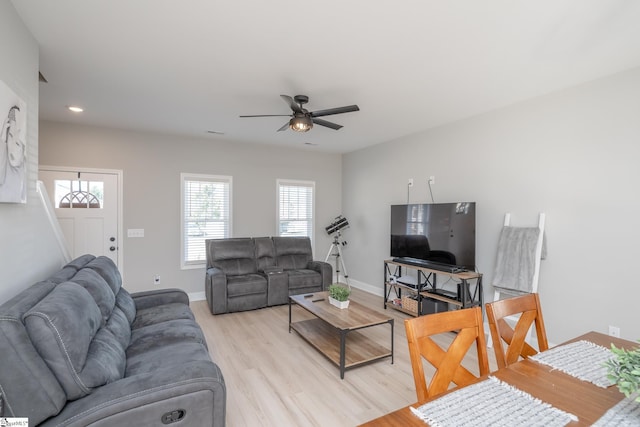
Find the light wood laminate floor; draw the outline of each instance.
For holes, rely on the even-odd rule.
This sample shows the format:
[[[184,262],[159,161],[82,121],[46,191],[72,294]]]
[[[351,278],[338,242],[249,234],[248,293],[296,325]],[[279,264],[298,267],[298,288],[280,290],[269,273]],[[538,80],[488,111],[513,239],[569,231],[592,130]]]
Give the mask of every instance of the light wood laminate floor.
[[[340,380],[339,369],[294,332],[288,333],[288,305],[214,316],[209,313],[205,300],[190,303],[195,315],[205,334],[212,358],[221,367],[227,388],[227,425],[231,427],[254,426],[354,426],[415,402],[416,398],[403,321],[410,316],[392,309],[384,310],[382,298],[354,288],[352,299],[395,318],[395,362],[385,359],[346,371],[344,380]],[[382,345],[389,346],[389,327],[368,328],[361,332]],[[312,316],[299,307],[294,307],[294,320]],[[478,368],[475,355],[467,355],[466,366]],[[492,349],[488,349],[491,371],[497,369]],[[446,345],[452,336],[442,336],[441,343]],[[430,375],[434,369],[425,365],[427,371]]]

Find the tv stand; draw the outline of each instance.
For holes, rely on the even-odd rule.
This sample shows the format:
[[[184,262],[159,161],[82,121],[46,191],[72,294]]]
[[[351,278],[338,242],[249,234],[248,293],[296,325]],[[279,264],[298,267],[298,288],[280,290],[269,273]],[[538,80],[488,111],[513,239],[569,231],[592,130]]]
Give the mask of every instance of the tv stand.
[[[414,316],[420,315],[423,300],[427,298],[448,303],[459,308],[468,308],[476,306],[483,307],[482,274],[468,271],[458,272],[449,272],[393,260],[385,260],[384,265],[384,308],[392,308]],[[405,273],[409,269],[417,271],[417,284],[413,286],[400,283],[395,279],[402,277],[404,269]],[[458,288],[455,292],[438,287],[437,276],[443,276],[455,280]],[[416,312],[403,306],[397,302],[402,300],[403,292],[407,295],[415,296],[417,303]],[[395,298],[390,294],[395,293]]]

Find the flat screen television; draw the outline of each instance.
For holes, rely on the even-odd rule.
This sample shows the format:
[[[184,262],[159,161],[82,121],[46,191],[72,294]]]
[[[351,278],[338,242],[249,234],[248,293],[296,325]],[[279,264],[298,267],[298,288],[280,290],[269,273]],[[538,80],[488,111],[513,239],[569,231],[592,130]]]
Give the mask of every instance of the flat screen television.
[[[471,271],[475,271],[475,251],[476,233],[475,202],[457,202],[453,203],[391,205],[391,256],[395,258],[404,257],[416,258],[458,266]]]

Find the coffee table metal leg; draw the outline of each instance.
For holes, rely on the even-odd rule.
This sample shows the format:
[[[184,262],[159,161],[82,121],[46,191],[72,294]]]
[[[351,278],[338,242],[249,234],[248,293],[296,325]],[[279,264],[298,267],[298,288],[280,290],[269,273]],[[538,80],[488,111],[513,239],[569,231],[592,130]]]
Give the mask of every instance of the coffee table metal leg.
[[[391,330],[391,362],[393,365],[394,361],[394,319],[390,319],[389,321]]]
[[[340,375],[341,379],[344,379],[345,368],[345,364],[346,342],[346,338],[347,330],[341,330],[340,333]]]
[[[292,303],[290,298],[289,300],[289,333],[291,333],[292,313]]]

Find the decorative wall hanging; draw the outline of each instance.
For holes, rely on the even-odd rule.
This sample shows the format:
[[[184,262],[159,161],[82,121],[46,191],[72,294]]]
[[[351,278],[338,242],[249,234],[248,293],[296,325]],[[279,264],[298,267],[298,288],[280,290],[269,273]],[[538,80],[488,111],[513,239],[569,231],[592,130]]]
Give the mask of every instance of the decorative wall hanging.
[[[0,202],[17,203],[26,203],[26,176],[26,148],[26,124],[27,108],[25,102],[16,95],[4,82],[0,81],[0,119],[2,126],[0,136]]]

